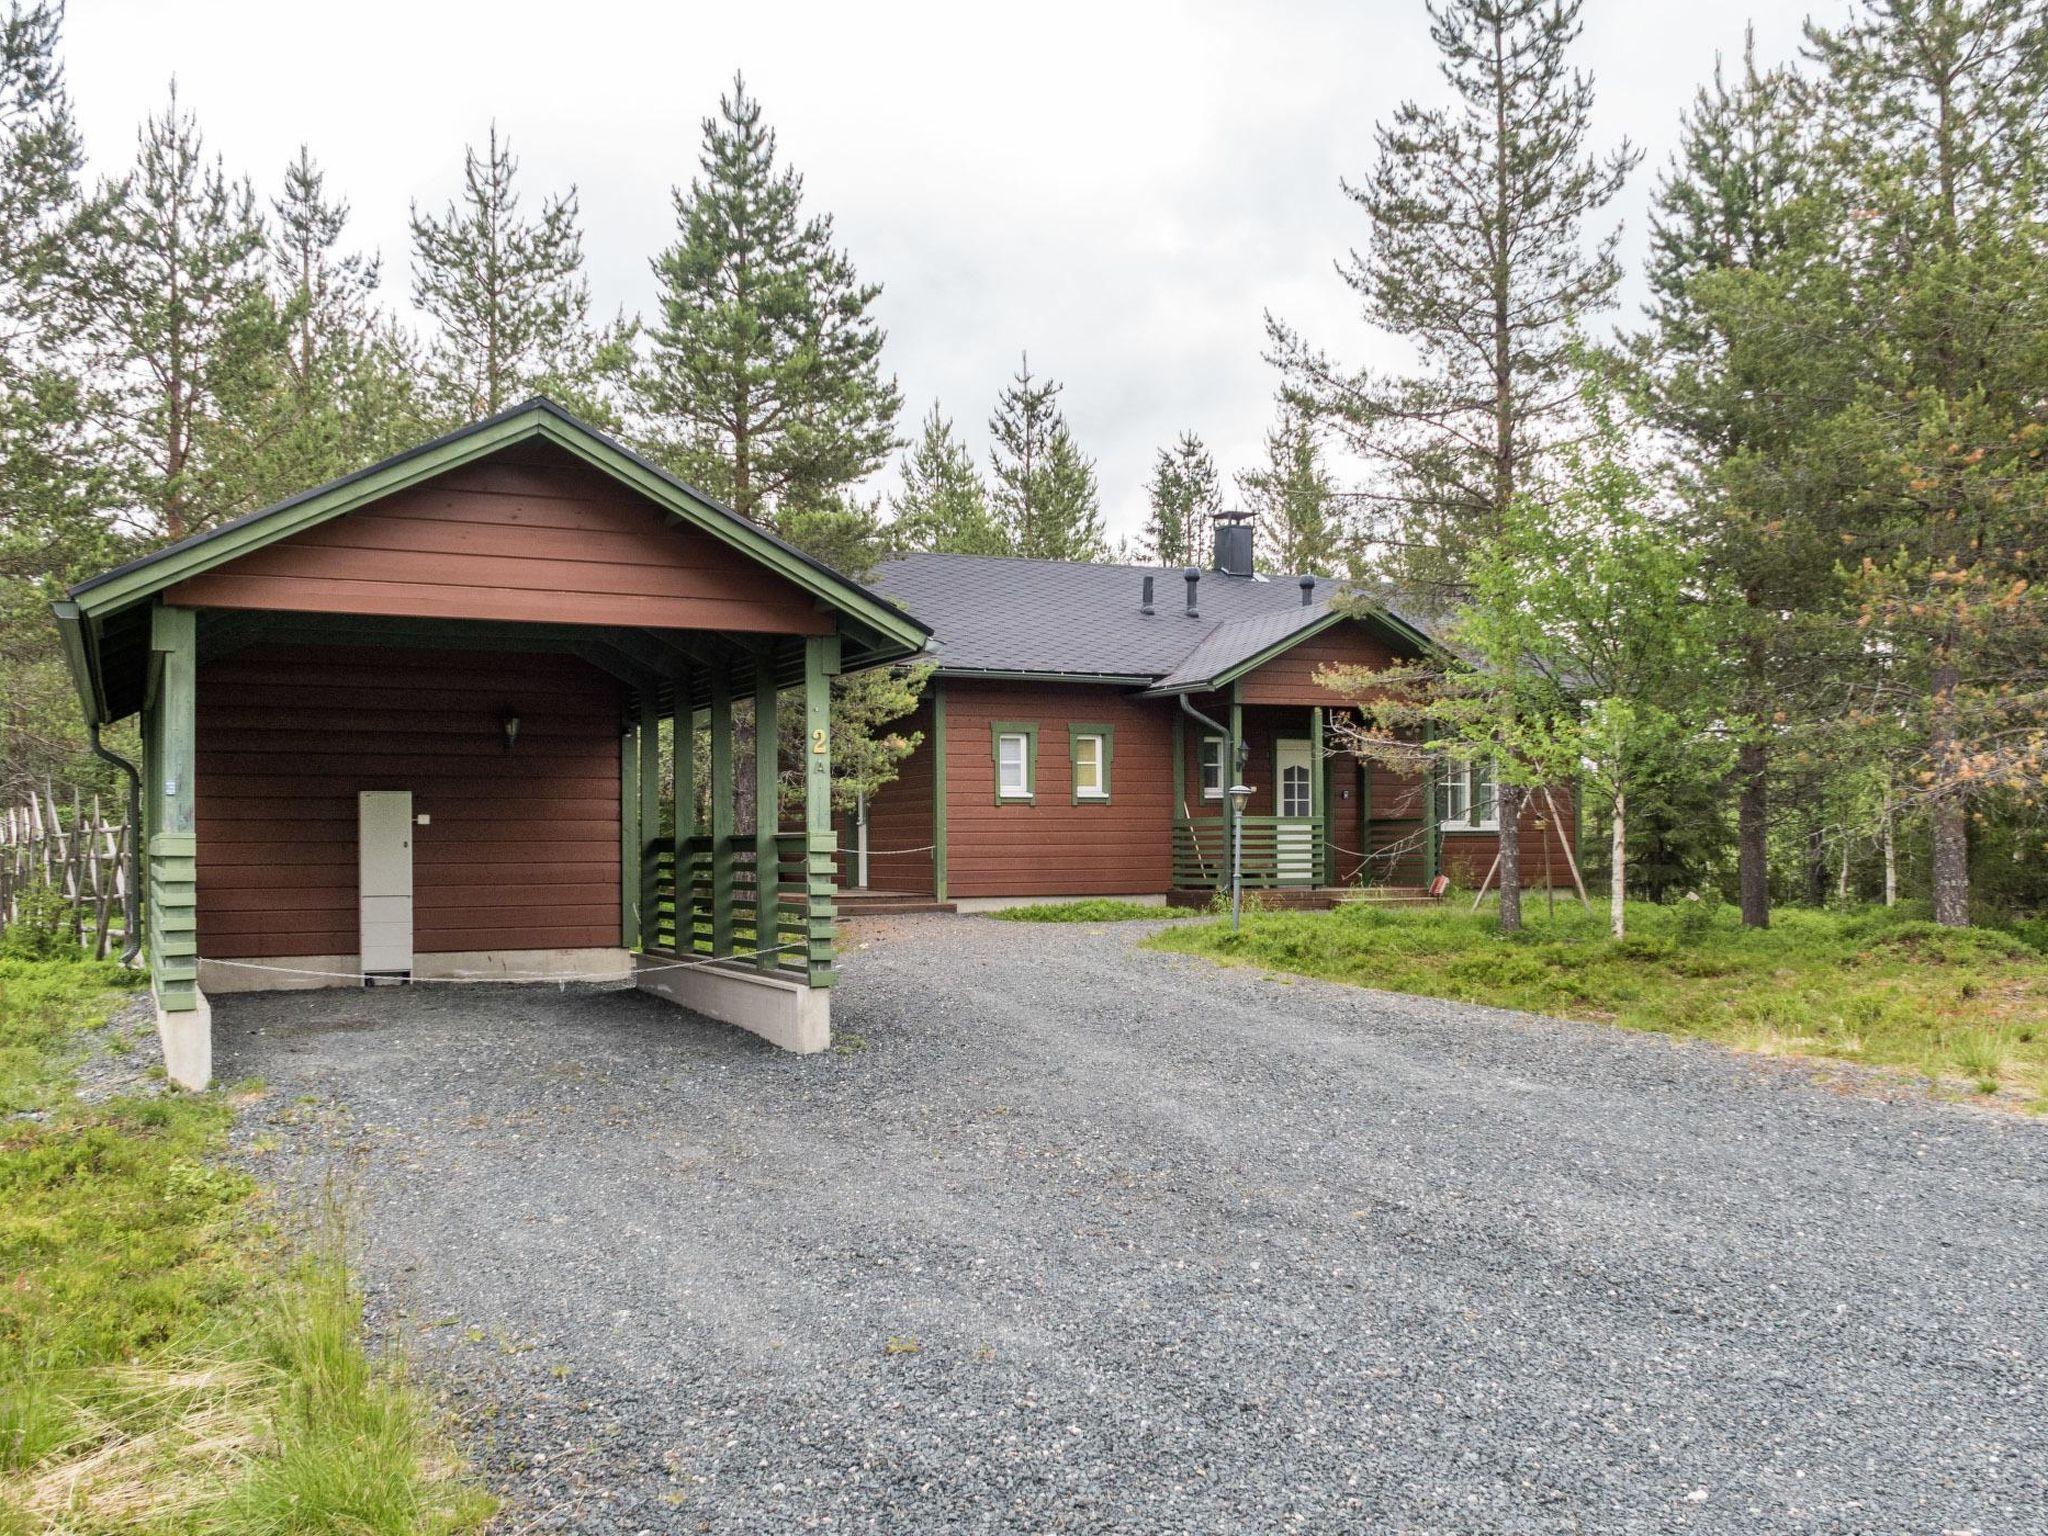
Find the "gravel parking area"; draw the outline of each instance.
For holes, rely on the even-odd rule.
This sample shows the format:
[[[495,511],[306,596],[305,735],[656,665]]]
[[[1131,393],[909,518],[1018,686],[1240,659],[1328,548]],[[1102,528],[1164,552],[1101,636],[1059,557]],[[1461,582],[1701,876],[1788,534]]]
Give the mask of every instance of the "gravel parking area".
[[[268,1084],[238,1135],[280,1179],[345,1167],[356,1189],[374,1311],[450,1394],[472,1457],[511,1501],[506,1530],[655,1531],[2043,1532],[2048,1513],[2048,1124],[1817,1085],[1810,1070],[1643,1036],[1222,968],[1133,948],[1145,925],[1090,929],[923,917],[856,926],[837,1002],[838,1052],[798,1059],[635,994],[500,988],[281,994],[216,999],[217,1070]]]

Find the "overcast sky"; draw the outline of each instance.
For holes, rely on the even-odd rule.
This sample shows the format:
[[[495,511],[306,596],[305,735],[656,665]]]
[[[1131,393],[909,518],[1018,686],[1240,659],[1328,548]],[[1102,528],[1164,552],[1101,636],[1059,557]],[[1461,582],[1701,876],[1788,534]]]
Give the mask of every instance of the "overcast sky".
[[[72,91],[95,169],[125,165],[142,115],[162,105],[172,75],[214,148],[268,196],[303,139],[353,206],[355,240],[384,254],[389,301],[406,308],[409,201],[440,208],[457,188],[463,144],[481,140],[493,118],[513,141],[529,206],[573,182],[580,192],[589,276],[601,310],[650,308],[649,256],[673,238],[670,187],[694,175],[702,119],[740,68],[804,179],[810,208],[829,212],[862,277],[884,284],[885,364],[901,381],[907,434],[936,398],[982,455],[992,398],[1028,348],[1034,371],[1058,377],[1079,443],[1095,457],[1113,534],[1138,529],[1152,454],[1184,429],[1201,433],[1226,474],[1256,462],[1276,380],[1260,356],[1267,308],[1348,359],[1365,358],[1372,343],[1332,265],[1364,232],[1337,181],[1370,168],[1373,123],[1406,95],[1440,96],[1422,0],[1303,0],[1178,5],[1040,0],[1025,7],[884,3],[681,3],[371,0],[322,7],[277,0],[71,0],[66,53]],[[1752,20],[1766,60],[1794,53],[1804,13],[1835,20],[1847,0],[1587,0],[1579,60],[1596,75],[1599,143],[1629,138],[1649,153],[1621,207],[1634,292],[1649,181],[1674,144],[1678,115],[1720,52],[1736,57]]]

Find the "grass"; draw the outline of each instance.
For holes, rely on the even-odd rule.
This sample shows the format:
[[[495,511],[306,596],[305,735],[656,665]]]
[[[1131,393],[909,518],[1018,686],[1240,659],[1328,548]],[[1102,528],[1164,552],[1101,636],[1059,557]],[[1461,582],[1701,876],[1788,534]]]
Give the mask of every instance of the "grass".
[[[1441,908],[1402,911],[1354,905],[1331,912],[1253,914],[1237,936],[1222,924],[1176,927],[1146,940],[1155,947],[1360,985],[1702,1038],[1733,1048],[1775,1055],[1849,1060],[1922,1076],[1944,1085],[2048,1113],[2048,958],[2022,935],[1990,929],[1943,929],[1902,911],[1780,910],[1767,931],[1744,929],[1733,910],[1631,904],[1625,941],[1606,936],[1605,914],[1560,901],[1554,920],[1533,903],[1525,933],[1510,940],[1495,933],[1493,913],[1455,903]]]
[[[1045,923],[1078,923],[1156,920],[1186,916],[1190,914],[1161,906],[1108,898],[1094,898],[1066,902],[1026,905],[997,910],[987,915],[1003,920]]]
[[[221,1094],[168,1094],[84,1104],[71,1091],[82,1032],[102,1023],[124,977],[115,967],[64,961],[0,960],[0,1533],[252,1533],[452,1533],[477,1529],[490,1514],[489,1499],[462,1482],[421,1398],[395,1363],[372,1362],[363,1350],[361,1300],[349,1277],[338,1227],[331,1217],[298,1241],[282,1239],[251,1179],[220,1161],[231,1110]]]

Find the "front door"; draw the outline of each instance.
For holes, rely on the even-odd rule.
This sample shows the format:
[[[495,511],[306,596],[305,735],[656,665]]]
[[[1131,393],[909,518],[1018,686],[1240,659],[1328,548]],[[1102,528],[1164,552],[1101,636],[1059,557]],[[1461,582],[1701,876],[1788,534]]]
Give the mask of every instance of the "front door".
[[[1314,883],[1316,858],[1313,785],[1314,757],[1311,741],[1305,739],[1281,739],[1276,742],[1275,782],[1277,822],[1276,835],[1276,872],[1278,883],[1284,886],[1308,886]]]

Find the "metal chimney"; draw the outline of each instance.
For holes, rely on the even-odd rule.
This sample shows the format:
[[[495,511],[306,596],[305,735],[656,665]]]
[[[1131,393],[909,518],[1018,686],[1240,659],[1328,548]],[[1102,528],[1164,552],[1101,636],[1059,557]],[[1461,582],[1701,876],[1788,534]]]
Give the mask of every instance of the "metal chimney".
[[[1190,567],[1183,572],[1186,585],[1186,614],[1191,617],[1199,617],[1197,593],[1201,573],[1198,568]]]
[[[1302,607],[1313,606],[1316,577],[1311,574],[1305,574],[1299,578]]]
[[[1215,513],[1213,520],[1213,566],[1218,573],[1249,578],[1254,571],[1253,514],[1240,510]]]
[[[1148,573],[1142,577],[1141,614],[1150,615],[1154,613],[1154,576]]]

